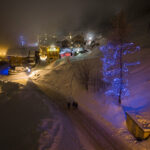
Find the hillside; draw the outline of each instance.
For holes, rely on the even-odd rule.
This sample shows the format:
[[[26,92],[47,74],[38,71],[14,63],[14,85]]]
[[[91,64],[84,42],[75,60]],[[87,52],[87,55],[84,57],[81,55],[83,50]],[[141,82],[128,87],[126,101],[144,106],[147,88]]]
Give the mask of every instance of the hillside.
[[[150,96],[149,92],[150,86],[150,67],[149,69],[150,61],[150,35],[148,29],[150,15],[146,16],[132,22],[133,28],[134,29],[131,37],[131,42],[135,42],[141,46],[141,52],[127,57],[127,61],[140,60],[141,64],[135,67],[130,67],[129,76],[128,74],[129,82],[130,96],[123,99],[121,107],[117,104],[117,100],[110,97],[105,97],[102,82],[98,85],[96,85],[96,88],[90,83],[88,92],[81,83],[75,75],[80,73],[78,69],[78,64],[82,64],[85,58],[88,62],[87,68],[90,68],[92,78],[98,76],[102,79],[101,73],[102,69],[101,67],[102,65],[100,59],[103,56],[100,52],[98,47],[93,50],[92,49],[92,53],[82,56],[74,58],[66,59],[59,60],[48,66],[45,69],[37,71],[34,76],[31,77],[37,85],[39,85],[43,90],[47,92],[50,90],[60,93],[65,97],[66,101],[73,99],[79,103],[79,108],[83,110],[88,114],[92,115],[97,122],[104,123],[104,125],[111,129],[113,135],[116,135],[124,140],[137,150],[143,147],[150,147],[150,139],[142,142],[137,142],[134,138],[128,131],[125,122],[125,118],[124,111],[133,111],[147,119],[146,121],[150,120]],[[65,100],[63,103],[65,104]]]

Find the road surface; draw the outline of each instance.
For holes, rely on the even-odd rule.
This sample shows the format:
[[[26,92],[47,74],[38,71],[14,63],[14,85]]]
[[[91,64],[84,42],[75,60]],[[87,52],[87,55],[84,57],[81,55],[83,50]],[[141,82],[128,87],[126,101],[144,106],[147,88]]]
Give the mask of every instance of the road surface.
[[[65,103],[60,95],[52,91],[49,91],[49,94],[46,94],[39,89],[35,84],[28,80],[26,84],[22,85],[10,82],[11,83],[1,83],[2,86],[5,86],[3,93],[0,96],[0,117],[1,121],[0,128],[0,148],[4,150],[130,150],[127,146],[119,140],[112,136],[110,134],[103,126],[98,125],[95,121],[80,110],[67,110]],[[63,103],[56,103],[58,98],[62,99]]]
[[[58,107],[59,105],[58,109],[63,115],[66,119],[72,121],[71,126],[74,126],[74,128],[78,135],[78,138],[81,143],[83,149],[86,150],[130,150],[130,148],[124,143],[121,140],[114,136],[112,136],[108,129],[102,125],[99,124],[84,112],[82,110],[78,109],[77,110],[73,109],[67,109],[66,104],[65,97],[62,95],[51,90],[47,90],[47,87],[41,86],[38,83],[38,85],[43,92],[49,97],[50,97],[50,100],[54,102]]]

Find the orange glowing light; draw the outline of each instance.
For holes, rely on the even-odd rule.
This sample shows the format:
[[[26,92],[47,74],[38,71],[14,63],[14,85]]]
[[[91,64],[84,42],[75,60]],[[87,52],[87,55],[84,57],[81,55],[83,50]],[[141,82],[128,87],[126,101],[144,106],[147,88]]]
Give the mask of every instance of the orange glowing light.
[[[7,53],[7,48],[0,47],[0,57],[5,57]]]

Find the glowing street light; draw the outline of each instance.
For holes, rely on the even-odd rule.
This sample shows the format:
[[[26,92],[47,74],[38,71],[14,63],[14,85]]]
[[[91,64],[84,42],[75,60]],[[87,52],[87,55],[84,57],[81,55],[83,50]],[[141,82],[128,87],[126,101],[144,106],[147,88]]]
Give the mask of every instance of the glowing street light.
[[[28,67],[26,67],[27,72],[30,73],[31,71],[32,70]]]
[[[40,58],[41,61],[46,61],[47,57],[46,55],[41,55]]]
[[[5,48],[0,48],[0,57],[5,57],[7,52],[7,49]]]
[[[38,70],[31,72],[31,74],[29,76],[30,78],[34,76],[38,73]]]
[[[86,37],[87,45],[91,45],[91,44],[94,39],[94,35],[95,37],[94,33],[90,32],[88,34],[87,32],[85,39]]]
[[[58,48],[54,45],[52,45],[46,50],[51,51],[58,51]]]

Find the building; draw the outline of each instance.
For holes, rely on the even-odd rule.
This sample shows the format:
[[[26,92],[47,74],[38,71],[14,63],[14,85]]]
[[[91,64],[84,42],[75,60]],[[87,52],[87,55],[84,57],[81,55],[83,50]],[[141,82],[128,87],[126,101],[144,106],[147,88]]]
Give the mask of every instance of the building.
[[[18,48],[8,49],[6,56],[11,66],[19,66],[34,65],[35,63],[35,50],[36,52],[37,48],[31,48],[25,47],[27,48],[23,47],[25,48]]]
[[[50,46],[40,46],[40,51],[39,56],[40,54],[40,60],[43,61],[47,61],[45,62],[49,63],[60,58],[59,52],[60,54],[60,48],[58,46],[52,45]]]

